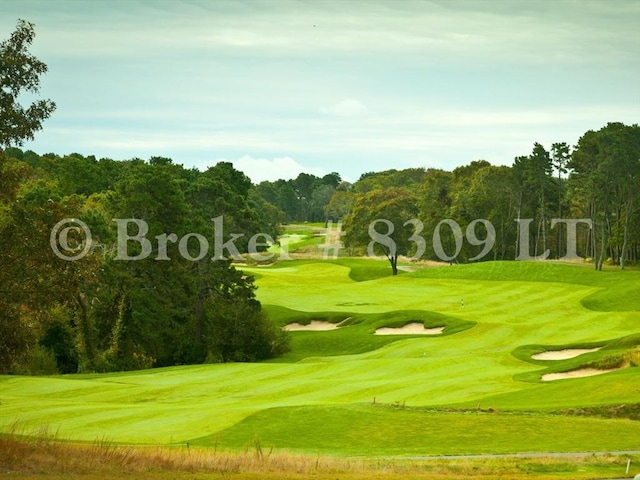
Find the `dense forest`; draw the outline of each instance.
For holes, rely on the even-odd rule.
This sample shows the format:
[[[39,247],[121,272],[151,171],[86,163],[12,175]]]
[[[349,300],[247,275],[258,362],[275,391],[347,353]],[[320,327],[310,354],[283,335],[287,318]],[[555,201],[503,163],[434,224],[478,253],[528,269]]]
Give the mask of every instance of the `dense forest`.
[[[349,188],[334,195],[325,210],[326,216],[344,218],[345,245],[361,250],[371,239],[366,226],[376,219],[387,219],[393,223],[393,236],[400,254],[428,259],[461,262],[478,260],[551,259],[581,257],[593,262],[596,269],[601,269],[606,261],[624,268],[625,262],[637,262],[640,256],[640,126],[610,123],[596,131],[587,131],[573,148],[564,143],[553,144],[549,149],[535,142],[530,154],[516,157],[511,166],[495,166],[481,160],[456,168],[452,171],[415,169],[365,174]],[[413,236],[417,233],[426,240],[423,254],[415,251],[419,246]],[[376,253],[389,255],[385,245],[377,245]],[[488,235],[492,238],[490,251],[484,251]],[[380,226],[378,231],[385,233],[389,227]],[[433,247],[443,247],[438,253]]]
[[[594,262],[595,268],[601,269],[605,261],[624,267],[625,261],[637,262],[640,254],[640,126],[610,123],[596,131],[587,131],[573,148],[566,143],[555,143],[548,148],[535,142],[530,154],[516,157],[511,166],[496,166],[480,159],[450,171],[419,168],[364,173],[353,185],[342,181],[337,173],[320,178],[303,173],[293,180],[261,183],[256,187],[261,197],[281,211],[280,217],[288,221],[343,221],[344,244],[349,252],[364,254],[372,238],[369,227],[375,219],[391,221],[392,227],[380,225],[375,230],[385,234],[391,227],[398,254],[424,259],[464,262],[478,260],[507,260],[535,258],[584,258]],[[388,255],[388,249],[383,245],[376,245],[373,254]],[[433,235],[437,233],[440,237],[436,244],[443,247],[440,253],[433,249]],[[488,233],[492,239],[490,251],[484,250]],[[424,249],[420,252],[416,235],[424,239]],[[456,244],[456,226],[464,239]]]
[[[287,334],[269,320],[256,298],[253,279],[234,267],[233,261],[273,261],[272,255],[259,256],[277,239],[282,225],[294,222],[343,222],[343,253],[387,255],[396,274],[398,256],[458,262],[536,258],[584,257],[601,270],[605,261],[622,267],[640,258],[640,127],[613,123],[584,134],[573,148],[562,142],[546,148],[536,142],[530,154],[517,157],[511,166],[495,166],[481,160],[448,171],[418,168],[365,173],[351,185],[334,172],[321,178],[303,173],[294,179],[253,184],[246,175],[224,161],[203,171],[184,167],[167,158],[115,160],[74,153],[62,156],[21,149],[57,107],[51,100],[37,100],[25,109],[16,101],[22,92],[38,93],[39,76],[48,69],[27,51],[34,37],[33,25],[21,20],[11,38],[0,45],[0,373],[38,374],[112,371],[206,362],[255,361],[282,355],[289,347]],[[375,232],[383,238],[372,244]],[[581,220],[575,224],[557,219]]]
[[[247,240],[257,231],[277,237],[275,209],[259,197],[247,177],[225,162],[201,172],[174,165],[170,159],[156,157],[149,160],[112,161],[75,154],[63,157],[52,155],[40,156],[9,147],[0,157],[2,192],[0,224],[0,329],[3,333],[0,343],[0,365],[3,372],[50,372],[105,371],[191,363],[230,361],[251,361],[273,357],[287,350],[287,336],[267,319],[255,297],[253,281],[225,259],[213,261],[210,256],[202,257],[198,238],[186,235],[195,233],[214,240],[216,225],[211,219],[222,216],[224,241],[244,233],[232,243],[240,254],[248,250]],[[59,257],[52,247],[50,233],[57,222],[66,218],[82,220],[91,230],[91,247],[86,256],[75,261]],[[118,231],[113,219],[143,219],[149,230],[141,233],[133,222],[125,226],[131,238],[139,234],[153,241],[152,250],[145,258],[140,241],[129,241],[124,244],[131,262],[119,259],[116,238]],[[71,251],[84,241],[76,227],[70,227],[62,246]],[[167,241],[163,250],[155,239],[165,234],[187,239],[183,242]]]

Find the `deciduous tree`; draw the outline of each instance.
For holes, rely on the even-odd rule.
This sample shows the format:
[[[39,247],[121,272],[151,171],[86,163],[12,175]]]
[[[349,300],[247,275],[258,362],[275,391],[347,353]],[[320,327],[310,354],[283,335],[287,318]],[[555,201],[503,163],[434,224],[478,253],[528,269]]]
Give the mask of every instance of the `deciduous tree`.
[[[384,255],[390,263],[393,275],[398,273],[397,263],[399,255],[413,255],[412,250],[418,246],[412,237],[420,227],[414,223],[407,223],[416,219],[418,213],[417,198],[407,188],[391,188],[374,190],[357,197],[353,210],[344,220],[343,227],[345,233],[344,240],[345,246],[352,248],[367,248],[367,252],[379,255]],[[382,235],[381,241],[373,241],[372,236],[376,232]]]
[[[19,103],[19,95],[26,92],[35,94],[39,92],[40,76],[47,72],[47,65],[31,54],[28,50],[35,37],[34,24],[21,19],[17,22],[16,30],[11,34],[10,38],[0,43],[0,147],[7,147],[11,145],[23,145],[25,140],[33,140],[35,132],[41,129],[42,122],[49,117],[56,107],[53,101],[46,99],[36,100],[26,108]]]

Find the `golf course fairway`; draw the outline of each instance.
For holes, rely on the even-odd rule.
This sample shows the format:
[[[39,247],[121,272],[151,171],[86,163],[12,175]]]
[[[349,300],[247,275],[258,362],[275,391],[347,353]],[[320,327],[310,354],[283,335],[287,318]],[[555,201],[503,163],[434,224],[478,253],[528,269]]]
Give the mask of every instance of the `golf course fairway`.
[[[384,260],[347,258],[336,260],[294,260],[263,267],[241,267],[256,278],[257,298],[279,326],[327,322],[339,328],[290,331],[292,350],[286,355],[268,362],[198,365],[116,373],[40,377],[0,376],[0,431],[32,435],[44,428],[65,440],[89,442],[104,438],[117,443],[149,445],[189,445],[240,450],[259,441],[261,445],[292,452],[341,456],[414,456],[533,452],[595,452],[640,450],[640,367],[640,270],[607,270],[599,272],[586,265],[568,265],[551,262],[493,262],[447,266],[413,265],[393,277]],[[375,335],[377,328],[396,328],[419,322],[427,329],[443,328],[439,334]],[[573,372],[588,368],[601,371],[598,375],[543,381],[544,374]],[[590,350],[570,358],[537,360],[532,357],[545,351]]]

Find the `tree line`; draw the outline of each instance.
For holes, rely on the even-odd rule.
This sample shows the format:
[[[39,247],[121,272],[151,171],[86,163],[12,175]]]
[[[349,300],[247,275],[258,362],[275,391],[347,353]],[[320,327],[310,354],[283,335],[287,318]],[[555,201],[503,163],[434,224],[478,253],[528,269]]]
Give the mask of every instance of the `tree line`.
[[[188,237],[195,232],[204,238],[215,239],[217,226],[210,219],[221,216],[224,222],[223,241],[228,242],[235,235],[244,234],[232,242],[239,252],[247,252],[249,238],[258,231],[277,237],[277,211],[259,196],[249,179],[229,163],[220,163],[202,172],[174,164],[171,159],[158,157],[120,161],[75,155],[42,155],[12,147],[0,154],[0,176],[2,198],[0,202],[0,372],[62,373],[121,370],[206,362],[253,361],[278,356],[288,349],[288,336],[267,318],[255,296],[253,278],[245,275],[226,259],[213,261],[209,253],[201,258],[198,239]],[[62,219],[79,219],[90,228],[92,239],[88,255],[75,261],[58,257],[53,248],[51,230]],[[153,241],[153,255],[130,262],[117,260],[118,232],[113,219],[142,219],[149,228],[144,237]],[[138,227],[130,221],[125,237],[127,254],[134,259],[141,249]],[[72,226],[60,248],[78,250],[85,240],[78,228]],[[187,240],[181,253],[177,241],[167,241],[162,252],[155,239],[168,233]]]
[[[511,166],[496,166],[481,160],[447,171],[436,169],[420,169],[394,170],[365,174],[344,193],[334,195],[327,206],[326,214],[341,213],[347,246],[362,253],[371,240],[367,226],[376,219],[391,220],[399,253],[410,256],[415,254],[416,242],[409,239],[419,233],[431,240],[431,234],[437,231],[439,245],[457,262],[475,261],[483,247],[487,223],[494,228],[492,248],[481,260],[512,260],[522,256],[524,250],[529,258],[561,258],[567,255],[568,246],[575,244],[576,255],[594,262],[595,269],[601,269],[606,261],[624,268],[626,262],[637,262],[640,256],[640,126],[609,123],[597,131],[587,131],[573,148],[564,143],[554,143],[549,150],[535,142],[530,154],[516,157]],[[459,248],[450,222],[442,224],[445,219],[452,219],[463,230],[471,225],[473,232],[467,232],[473,241],[462,243]],[[574,232],[566,224],[553,219],[585,219],[575,227],[576,240],[566,237]],[[442,259],[435,251],[427,248],[423,258],[435,260]],[[385,245],[377,244],[375,252],[393,259]],[[412,218],[420,221],[419,230],[415,223],[403,224]],[[386,227],[379,227],[384,234]],[[486,222],[474,222],[483,218]]]
[[[16,148],[31,140],[57,106],[50,99],[35,100],[25,108],[20,102],[23,94],[38,95],[40,78],[48,67],[28,51],[35,37],[34,24],[19,19],[14,33],[0,44],[0,373],[65,373],[124,370],[202,362],[253,361],[277,356],[288,350],[288,336],[268,319],[256,298],[253,278],[245,275],[223,256],[215,260],[201,249],[207,238],[213,238],[241,253],[251,246],[248,240],[255,231],[276,238],[280,211],[262,199],[247,177],[228,163],[220,163],[203,172],[182,167],[166,157],[117,161],[73,154],[62,157],[52,154],[42,156]],[[148,238],[156,239],[155,256],[139,255],[153,249]],[[124,219],[123,228],[114,229],[113,219]],[[211,222],[211,218],[222,218],[223,226]]]
[[[373,254],[388,256],[394,269],[398,255],[415,256],[426,259],[441,260],[445,257],[457,262],[527,258],[563,258],[569,254],[591,261],[598,270],[607,262],[624,267],[627,262],[636,263],[640,257],[640,127],[612,121],[597,131],[588,130],[572,148],[565,141],[547,147],[535,142],[530,154],[516,157],[511,166],[495,166],[482,159],[451,170],[415,168],[363,173],[354,184],[342,181],[337,172],[323,178],[301,173],[295,180],[260,183],[256,188],[261,197],[280,211],[280,219],[290,222],[343,221],[344,243],[350,254],[365,254],[372,240],[370,225],[377,219],[388,220],[393,226],[380,222],[377,231],[384,233],[394,230],[389,236],[397,248],[393,256],[384,243],[373,244]],[[433,242],[442,247],[440,253],[431,248],[418,253],[417,235],[422,236],[429,248]],[[458,247],[454,226],[462,232],[470,226],[473,230]],[[490,250],[479,258],[477,254],[485,248],[488,234],[493,235]],[[584,220],[574,227],[557,219]]]

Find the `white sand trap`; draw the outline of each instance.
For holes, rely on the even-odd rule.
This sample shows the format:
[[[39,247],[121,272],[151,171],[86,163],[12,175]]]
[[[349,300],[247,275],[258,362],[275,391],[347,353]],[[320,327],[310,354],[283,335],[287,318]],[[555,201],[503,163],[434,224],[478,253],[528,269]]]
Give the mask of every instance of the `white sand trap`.
[[[531,359],[542,360],[562,360],[574,358],[581,355],[588,353],[594,352],[600,350],[600,347],[596,348],[590,349],[566,349],[554,351],[546,351],[538,354],[532,355]]]
[[[563,379],[575,378],[579,378],[592,376],[599,375],[619,370],[619,368],[614,369],[602,370],[590,368],[583,369],[566,372],[545,374],[541,377],[542,381],[551,381]]]
[[[329,322],[316,320],[312,320],[309,325],[303,325],[299,323],[295,322],[284,326],[283,329],[289,331],[323,331],[334,330],[338,328],[340,324],[333,323]]]
[[[415,322],[407,324],[402,327],[398,328],[394,328],[386,327],[379,328],[375,331],[375,335],[406,335],[410,334],[433,335],[437,335],[442,333],[445,327],[441,327],[433,328],[426,329],[422,323]]]

